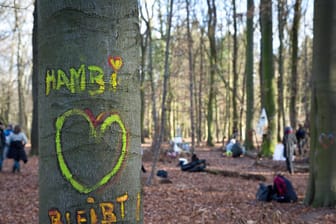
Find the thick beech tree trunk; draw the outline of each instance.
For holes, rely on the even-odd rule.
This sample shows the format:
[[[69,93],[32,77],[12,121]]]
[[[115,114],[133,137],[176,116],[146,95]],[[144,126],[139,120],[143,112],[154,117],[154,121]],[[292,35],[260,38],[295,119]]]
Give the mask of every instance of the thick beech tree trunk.
[[[335,207],[336,203],[336,148],[335,139],[336,119],[335,115],[336,107],[336,84],[335,80],[336,74],[336,54],[335,49],[336,45],[335,36],[336,26],[335,22],[336,16],[336,4],[334,0],[326,0],[324,1],[315,1],[314,10],[314,36],[313,59],[312,94],[311,117],[311,123],[310,171],[310,176],[305,202],[316,207]]]
[[[40,160],[39,165],[39,224],[54,223],[142,223],[142,203],[140,177],[141,158],[140,145],[140,114],[139,69],[140,43],[138,20],[138,4],[137,0],[57,1],[39,0],[37,4],[38,87],[39,143]]]

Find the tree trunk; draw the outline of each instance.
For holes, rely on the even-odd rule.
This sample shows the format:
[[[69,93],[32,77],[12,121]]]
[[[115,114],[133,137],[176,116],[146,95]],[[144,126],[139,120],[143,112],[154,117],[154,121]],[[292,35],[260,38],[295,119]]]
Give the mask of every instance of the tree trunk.
[[[213,103],[215,95],[215,91],[214,87],[215,83],[215,78],[217,62],[216,41],[215,37],[216,21],[217,20],[216,15],[216,11],[215,0],[207,0],[208,8],[208,36],[210,44],[210,72],[209,91],[209,95],[207,107],[207,145],[209,146],[213,146],[213,138],[212,134],[213,124]]]
[[[152,166],[151,173],[147,180],[147,184],[150,185],[151,181],[154,176],[156,168],[156,164],[159,158],[161,145],[164,135],[166,116],[165,112],[166,108],[165,108],[167,92],[167,87],[169,79],[169,75],[170,71],[169,69],[170,43],[170,37],[171,29],[172,17],[174,0],[170,0],[170,6],[167,24],[166,41],[165,57],[164,70],[163,91],[161,106],[161,117],[160,128],[158,131],[158,137],[154,140],[156,141],[154,145],[153,152],[154,150],[154,156]]]
[[[253,41],[253,27],[254,5],[254,0],[247,0],[247,16],[246,21],[247,25],[246,38],[247,43],[246,52],[246,63],[245,67],[246,83],[246,120],[245,145],[246,149],[250,149],[254,148],[253,145],[253,131],[254,97],[254,91],[253,74],[254,70],[253,69],[254,65],[253,48],[254,48]]]
[[[33,108],[33,115],[31,133],[31,149],[30,154],[33,155],[37,155],[38,153],[38,141],[39,131],[38,126],[39,128],[38,121],[38,69],[38,60],[37,54],[38,56],[37,45],[37,9],[36,4],[37,6],[37,1],[35,1],[34,5],[35,5],[33,14],[34,18],[33,37],[32,36],[33,50],[33,63],[32,80],[34,88],[32,88]]]
[[[232,60],[233,68],[233,91],[232,95],[233,119],[233,129],[239,130],[238,129],[238,108],[237,104],[238,84],[238,78],[239,80],[237,65],[238,55],[237,26],[236,4],[236,0],[232,0],[233,10],[233,26],[234,30],[233,37],[233,56]]]
[[[194,95],[193,90],[194,92],[194,85],[193,78],[194,74],[193,59],[193,54],[192,50],[193,48],[193,43],[191,31],[190,25],[191,27],[190,20],[190,4],[189,0],[186,0],[187,16],[187,26],[188,46],[188,52],[189,72],[189,82],[190,102],[190,113],[191,133],[191,141],[192,139],[191,146],[191,150],[192,154],[194,152],[195,144],[195,128],[194,109]]]
[[[202,140],[202,125],[203,121],[202,116],[202,108],[203,100],[202,102],[203,89],[203,85],[204,61],[204,53],[205,49],[204,42],[204,29],[202,26],[201,30],[200,45],[200,67],[198,89],[198,110],[197,129],[197,145],[200,145],[200,143]]]
[[[146,72],[146,59],[149,61],[147,57],[147,51],[149,43],[151,32],[150,20],[151,20],[146,2],[145,1],[144,6],[140,6],[141,8],[140,12],[141,18],[145,24],[146,25],[146,29],[145,33],[141,35],[141,60],[140,81],[140,88],[141,108],[141,142],[144,143],[145,141],[145,135],[144,124],[146,107],[145,100],[145,85],[144,87]],[[143,10],[145,10],[147,17],[146,19]]]
[[[284,49],[283,44],[284,34],[284,30],[286,23],[287,13],[285,8],[287,4],[287,0],[278,0],[278,30],[279,30],[278,34],[279,38],[278,61],[278,71],[279,75],[278,80],[278,120],[277,124],[278,128],[277,127],[278,135],[278,139],[281,139],[283,131],[282,131],[286,124],[286,120],[284,106],[284,64],[283,51]]]
[[[326,1],[315,1],[314,10],[314,36],[313,59],[313,64],[311,120],[311,125],[310,170],[310,174],[307,191],[305,199],[305,203],[317,207],[335,207],[336,203],[336,166],[335,134],[336,122],[335,115],[336,105],[335,101],[336,95],[335,73],[336,65],[336,54],[335,50],[336,45],[335,38],[336,25],[334,22],[336,18],[336,5],[334,0]]]
[[[294,129],[297,125],[297,96],[299,91],[298,90],[298,76],[297,72],[298,60],[298,37],[299,25],[301,14],[301,0],[296,0],[294,8],[294,18],[291,35],[292,52],[291,57],[291,79],[290,86],[291,90],[290,101],[290,122]]]
[[[272,156],[275,146],[277,142],[276,124],[275,97],[275,84],[273,64],[273,49],[272,26],[272,2],[268,0],[261,0],[260,4],[261,6],[261,28],[262,48],[261,59],[263,82],[263,87],[262,85],[264,101],[263,99],[264,106],[268,116],[268,127],[267,134],[263,140],[262,150],[262,154],[266,156]]]
[[[37,1],[37,36],[38,88],[39,140],[40,153],[39,172],[39,223],[143,223],[140,175],[141,159],[140,118],[139,53],[140,36],[138,22],[138,4],[137,0],[117,1],[99,0],[101,1]]]
[[[18,121],[21,126],[23,130],[27,130],[26,116],[25,111],[25,100],[24,93],[23,78],[24,74],[23,69],[21,52],[22,38],[21,36],[22,34],[21,28],[20,30],[19,11],[18,13],[20,6],[15,0],[14,2],[14,6],[15,6],[14,10],[15,18],[15,29],[17,36],[17,48],[16,57],[17,77],[17,81],[18,101]]]

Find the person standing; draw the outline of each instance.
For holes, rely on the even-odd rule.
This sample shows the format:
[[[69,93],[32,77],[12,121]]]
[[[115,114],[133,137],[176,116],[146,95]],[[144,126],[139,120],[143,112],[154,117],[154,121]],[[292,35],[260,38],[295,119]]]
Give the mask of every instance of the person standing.
[[[298,144],[298,146],[299,154],[302,155],[303,151],[303,146],[305,142],[305,135],[306,133],[304,128],[302,124],[299,124],[299,127],[297,131],[296,132],[296,136]]]
[[[20,172],[20,160],[21,160],[25,163],[28,161],[27,158],[24,148],[27,143],[27,138],[25,134],[21,131],[21,127],[19,125],[15,125],[13,133],[9,136],[9,146],[10,148],[8,154],[8,158],[10,158],[14,159],[13,169],[13,173],[18,172]]]
[[[6,143],[4,147],[3,154],[3,160],[7,158],[7,154],[9,149],[9,137],[13,132],[13,128],[12,124],[9,124],[5,130],[4,128],[4,132],[6,139]]]
[[[2,171],[2,166],[4,158],[4,150],[6,146],[6,138],[4,132],[4,126],[2,122],[0,122],[0,171]]]
[[[297,141],[296,137],[293,133],[293,131],[291,127],[286,127],[284,133],[283,141],[284,149],[284,156],[286,159],[286,163],[287,169],[290,174],[294,174],[293,158],[295,147],[297,143]]]

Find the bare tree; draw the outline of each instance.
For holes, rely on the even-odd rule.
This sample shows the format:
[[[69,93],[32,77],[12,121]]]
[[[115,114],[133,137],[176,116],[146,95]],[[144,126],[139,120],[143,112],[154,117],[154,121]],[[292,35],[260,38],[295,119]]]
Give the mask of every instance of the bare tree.
[[[208,36],[210,44],[210,53],[209,57],[210,65],[210,75],[209,92],[207,108],[207,145],[209,146],[213,146],[212,128],[213,126],[213,111],[215,94],[215,90],[214,86],[215,82],[215,75],[217,70],[216,65],[217,67],[217,60],[216,39],[215,40],[216,26],[217,20],[216,7],[215,0],[207,0],[208,10]]]
[[[253,27],[254,5],[254,0],[248,0],[247,4],[246,25],[247,23],[246,40],[247,44],[246,51],[245,73],[246,79],[246,117],[245,146],[248,150],[253,148],[253,120],[254,108],[254,93],[253,68],[254,63],[253,50],[253,32],[254,34]]]
[[[298,77],[298,73],[297,69],[298,63],[298,36],[299,28],[301,13],[301,0],[297,0],[295,1],[294,10],[294,19],[291,32],[291,46],[291,69],[290,96],[290,119],[291,125],[295,128],[297,124],[297,109]]]
[[[193,94],[194,89],[194,85],[193,78],[194,74],[193,59],[193,51],[192,53],[193,46],[193,42],[190,25],[191,27],[190,20],[190,0],[186,0],[187,18],[187,22],[188,50],[189,71],[189,78],[190,104],[190,112],[191,132],[191,140],[192,138],[191,150],[193,153],[195,146],[195,128],[194,109],[194,92]]]
[[[151,181],[155,173],[156,165],[157,162],[160,154],[160,149],[162,141],[164,134],[165,127],[166,109],[165,107],[167,94],[167,87],[169,79],[169,75],[170,71],[169,69],[170,43],[170,39],[171,29],[172,19],[174,0],[170,0],[168,16],[167,23],[166,42],[165,51],[164,75],[163,86],[162,96],[161,109],[161,117],[160,128],[154,131],[159,133],[154,135],[157,136],[154,140],[153,148],[154,154],[151,173],[147,180],[147,185],[151,184]]]

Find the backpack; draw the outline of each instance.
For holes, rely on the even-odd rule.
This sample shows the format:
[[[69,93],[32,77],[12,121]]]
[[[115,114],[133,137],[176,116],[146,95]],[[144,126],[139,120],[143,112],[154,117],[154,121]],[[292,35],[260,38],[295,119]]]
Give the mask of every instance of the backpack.
[[[273,199],[279,202],[296,202],[297,200],[297,196],[292,184],[288,179],[281,175],[276,175],[278,176],[275,176],[273,183],[274,192]]]
[[[273,190],[272,185],[265,185],[264,183],[260,183],[259,186],[259,187],[256,194],[256,199],[259,201],[264,201],[268,202],[272,200],[272,198]]]

